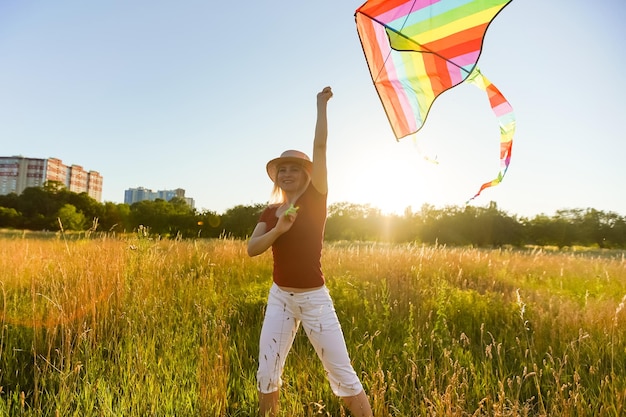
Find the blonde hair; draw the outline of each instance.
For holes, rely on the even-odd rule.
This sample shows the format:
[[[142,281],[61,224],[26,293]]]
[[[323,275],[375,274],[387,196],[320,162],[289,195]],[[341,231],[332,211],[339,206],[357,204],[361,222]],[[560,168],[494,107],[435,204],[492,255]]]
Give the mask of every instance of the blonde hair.
[[[270,201],[269,199],[270,204],[281,204],[285,202],[286,200],[286,196],[283,190],[275,183],[274,184],[272,191],[270,195]]]

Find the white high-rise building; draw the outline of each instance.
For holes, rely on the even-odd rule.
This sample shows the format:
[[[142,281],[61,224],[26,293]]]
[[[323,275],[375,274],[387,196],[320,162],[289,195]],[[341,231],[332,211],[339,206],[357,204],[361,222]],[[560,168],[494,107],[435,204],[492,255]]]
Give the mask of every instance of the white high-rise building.
[[[169,202],[172,198],[177,197],[183,199],[191,208],[195,208],[195,202],[193,198],[185,197],[185,190],[180,188],[172,190],[160,190],[155,192],[150,189],[147,189],[143,187],[139,187],[135,188],[130,188],[125,190],[124,203],[130,205],[137,202],[146,200],[153,201],[157,199],[161,199]]]

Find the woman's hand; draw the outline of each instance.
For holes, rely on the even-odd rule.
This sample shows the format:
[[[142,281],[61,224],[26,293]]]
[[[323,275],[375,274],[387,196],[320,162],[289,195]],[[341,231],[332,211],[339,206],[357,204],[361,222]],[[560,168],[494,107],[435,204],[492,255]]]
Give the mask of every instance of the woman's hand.
[[[328,87],[323,88],[323,90],[317,94],[317,101],[318,105],[327,103],[333,95],[332,90],[330,86],[326,86]]]
[[[247,252],[249,256],[256,256],[266,251],[280,235],[290,230],[297,217],[297,212],[300,207],[294,207],[293,203],[289,208],[285,210],[279,215],[277,223],[275,227],[268,231],[265,223],[263,222],[258,223],[253,232],[248,242]]]
[[[286,232],[291,228],[297,217],[297,210],[294,206],[293,210],[291,207],[285,211],[280,215],[275,228],[280,235]]]

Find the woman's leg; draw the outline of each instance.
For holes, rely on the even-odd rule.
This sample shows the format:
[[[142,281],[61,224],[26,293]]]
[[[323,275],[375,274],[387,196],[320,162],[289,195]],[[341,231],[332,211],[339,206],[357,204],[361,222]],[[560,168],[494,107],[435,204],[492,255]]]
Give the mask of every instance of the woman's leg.
[[[300,323],[299,319],[294,316],[289,301],[282,292],[273,285],[269,295],[259,343],[259,359],[257,375],[257,388],[259,392],[259,409],[262,417],[277,415],[279,407],[279,392],[282,381],[282,375],[287,355],[292,345]]]
[[[307,307],[302,313],[301,318],[303,326],[308,337],[322,362],[333,391],[338,396],[342,398],[353,416],[372,416],[371,407],[358,377],[351,364],[342,330],[335,311],[334,306],[327,289],[323,289],[309,296]]]
[[[277,416],[279,409],[279,390],[266,394],[259,392],[259,407],[260,417],[273,417]]]
[[[369,401],[366,395],[365,391],[361,391],[361,393],[354,396],[346,397],[341,397],[353,417],[373,417],[373,413],[370,406]]]

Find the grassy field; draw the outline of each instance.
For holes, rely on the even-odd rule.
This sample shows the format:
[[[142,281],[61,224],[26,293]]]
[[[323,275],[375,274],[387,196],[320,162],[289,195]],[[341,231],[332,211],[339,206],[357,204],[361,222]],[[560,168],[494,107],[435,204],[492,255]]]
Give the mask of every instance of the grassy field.
[[[324,269],[352,358],[378,416],[618,416],[626,414],[626,260],[623,252],[560,252],[540,250],[489,250],[422,246],[342,243],[325,246]],[[0,416],[256,416],[255,377],[259,335],[267,292],[271,284],[271,254],[247,258],[244,242],[229,240],[163,241],[134,238],[42,239],[20,235],[0,238],[1,339],[0,346]],[[280,406],[285,416],[348,415],[330,389],[314,352],[301,331],[288,360]]]

